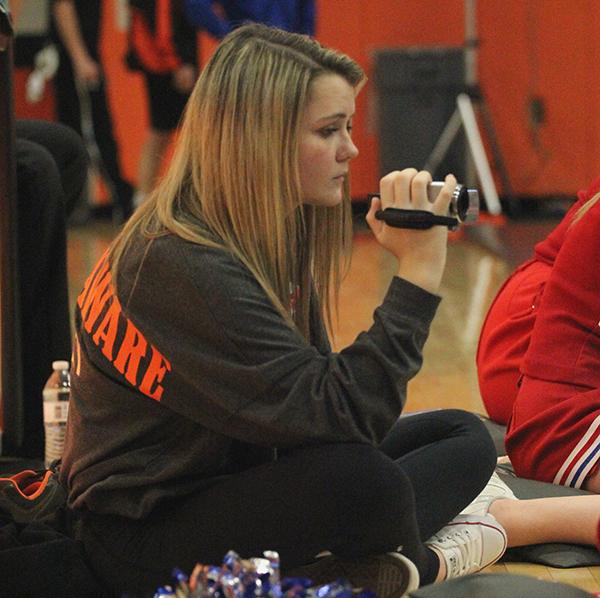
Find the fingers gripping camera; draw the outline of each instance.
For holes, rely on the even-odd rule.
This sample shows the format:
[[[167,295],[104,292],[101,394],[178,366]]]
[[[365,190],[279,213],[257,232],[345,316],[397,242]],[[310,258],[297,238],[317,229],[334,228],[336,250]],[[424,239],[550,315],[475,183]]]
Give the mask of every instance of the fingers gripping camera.
[[[479,212],[479,195],[477,190],[467,188],[461,184],[457,184],[452,195],[447,216],[438,216],[428,211],[416,210],[406,210],[394,208],[387,208],[376,212],[375,217],[386,222],[390,226],[401,228],[425,229],[435,225],[447,226],[451,230],[458,228],[459,224],[473,222],[477,220]],[[433,181],[428,186],[428,195],[429,201],[433,202],[443,187],[443,182]],[[369,194],[369,200],[373,197],[379,197],[379,194]]]

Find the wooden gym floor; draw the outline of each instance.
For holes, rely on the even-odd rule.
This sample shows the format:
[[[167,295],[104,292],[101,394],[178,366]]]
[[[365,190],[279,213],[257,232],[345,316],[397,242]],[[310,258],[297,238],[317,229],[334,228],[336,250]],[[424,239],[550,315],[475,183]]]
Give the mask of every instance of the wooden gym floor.
[[[455,407],[485,414],[479,394],[474,359],[479,331],[488,307],[500,285],[517,264],[529,257],[534,244],[555,226],[557,218],[539,217],[513,221],[501,219],[497,222],[481,222],[451,235],[447,265],[441,292],[443,298],[425,348],[423,369],[409,385],[407,411],[446,407]],[[333,343],[338,350],[350,343],[359,332],[370,325],[373,310],[382,299],[394,270],[394,260],[376,244],[361,218],[357,216],[354,249],[351,270],[342,288],[339,318]],[[87,275],[118,230],[109,222],[96,220],[84,225],[70,228],[68,234],[68,253],[71,300],[72,305]],[[600,567],[568,569],[557,569],[524,563],[498,563],[486,571],[517,573],[571,584],[589,592],[600,592]]]

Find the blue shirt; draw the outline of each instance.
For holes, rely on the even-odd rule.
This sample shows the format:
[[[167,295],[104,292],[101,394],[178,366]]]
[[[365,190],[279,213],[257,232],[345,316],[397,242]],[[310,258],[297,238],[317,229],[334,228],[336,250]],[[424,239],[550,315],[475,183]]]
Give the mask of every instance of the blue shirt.
[[[293,32],[314,35],[315,27],[315,5],[314,0],[223,0],[219,3],[223,8],[225,19],[218,15],[212,8],[213,2],[209,0],[185,0],[184,4],[187,17],[194,26],[205,29],[212,35],[220,39],[236,27],[246,22],[257,22],[287,30]]]

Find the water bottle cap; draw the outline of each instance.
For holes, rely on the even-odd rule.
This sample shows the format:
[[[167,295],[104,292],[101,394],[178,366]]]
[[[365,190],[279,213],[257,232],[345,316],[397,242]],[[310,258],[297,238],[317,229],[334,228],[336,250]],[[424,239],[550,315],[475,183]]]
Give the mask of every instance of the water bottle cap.
[[[55,360],[57,361],[53,361],[52,366],[53,370],[58,371],[64,370],[68,370],[70,368],[70,364],[69,361],[65,360]]]

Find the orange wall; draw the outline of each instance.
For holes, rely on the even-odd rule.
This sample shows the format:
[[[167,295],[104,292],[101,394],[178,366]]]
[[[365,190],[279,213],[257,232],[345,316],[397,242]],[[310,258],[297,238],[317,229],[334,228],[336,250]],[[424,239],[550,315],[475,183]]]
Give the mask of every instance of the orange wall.
[[[477,27],[480,40],[479,74],[514,191],[519,195],[572,194],[600,172],[599,83],[594,75],[600,52],[600,7],[592,0],[504,0],[500,2],[478,2],[477,7]],[[379,48],[401,48],[409,46],[460,46],[464,38],[464,1],[458,0],[318,0],[317,37],[325,44],[338,48],[356,58],[368,72],[372,72],[373,52]],[[103,53],[121,158],[126,176],[135,181],[137,158],[147,117],[141,79],[124,68],[122,58],[125,48],[125,34],[115,31],[111,0],[105,0],[109,10],[105,10]],[[377,138],[373,115],[374,102],[372,83],[360,95],[354,130],[361,154],[353,166],[353,196],[362,197],[377,187],[378,173]],[[534,131],[529,124],[528,97],[538,95],[545,103],[547,120]],[[30,116],[32,108],[24,105],[21,86],[17,80],[17,114]],[[214,45],[210,39],[201,36],[204,59]],[[51,100],[43,106],[33,107],[38,112],[52,114]]]

